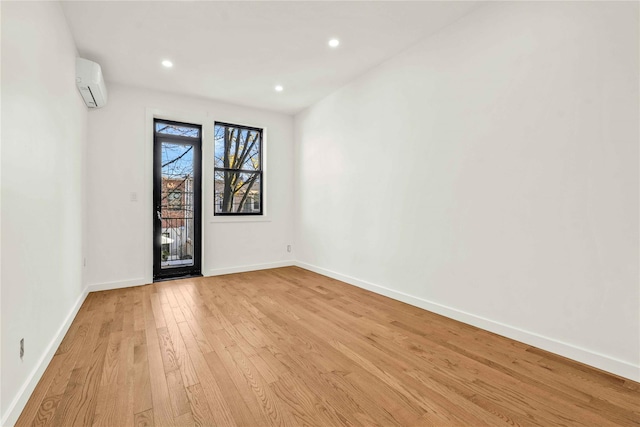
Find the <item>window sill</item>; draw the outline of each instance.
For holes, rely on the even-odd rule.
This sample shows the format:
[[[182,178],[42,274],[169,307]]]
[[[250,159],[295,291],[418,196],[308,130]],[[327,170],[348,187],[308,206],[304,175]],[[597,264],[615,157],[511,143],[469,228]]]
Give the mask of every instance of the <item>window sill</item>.
[[[269,217],[264,215],[260,216],[256,215],[254,216],[249,215],[245,216],[214,216],[210,223],[238,223],[261,222],[271,222],[271,219]]]

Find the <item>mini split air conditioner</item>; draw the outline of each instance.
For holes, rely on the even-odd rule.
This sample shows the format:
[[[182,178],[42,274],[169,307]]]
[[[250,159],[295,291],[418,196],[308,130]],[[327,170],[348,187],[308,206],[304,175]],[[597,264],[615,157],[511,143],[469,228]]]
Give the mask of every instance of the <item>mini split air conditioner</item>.
[[[86,105],[91,109],[103,107],[107,102],[107,92],[100,65],[94,62],[81,58],[76,58],[76,83]]]

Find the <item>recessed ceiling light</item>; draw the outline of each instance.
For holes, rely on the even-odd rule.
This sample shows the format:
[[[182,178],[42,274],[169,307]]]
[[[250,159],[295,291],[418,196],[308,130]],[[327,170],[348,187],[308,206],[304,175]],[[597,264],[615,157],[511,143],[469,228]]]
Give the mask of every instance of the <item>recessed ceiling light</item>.
[[[330,47],[334,48],[338,46],[339,46],[340,42],[338,39],[334,38],[330,40],[329,41],[328,43]]]
[[[284,88],[282,88],[284,87],[280,85],[276,85],[274,89],[276,90],[274,91],[281,92],[282,92]]]
[[[173,65],[172,61],[168,60],[163,60],[162,63],[163,66],[167,68],[169,68],[173,67]]]

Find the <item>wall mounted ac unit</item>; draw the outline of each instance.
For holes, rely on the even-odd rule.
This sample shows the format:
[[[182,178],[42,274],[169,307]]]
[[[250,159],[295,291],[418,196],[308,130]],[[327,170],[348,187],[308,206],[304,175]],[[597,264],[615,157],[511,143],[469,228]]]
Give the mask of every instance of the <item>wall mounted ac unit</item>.
[[[103,107],[107,102],[107,92],[100,65],[94,62],[81,58],[76,58],[76,84],[87,106],[91,109]]]

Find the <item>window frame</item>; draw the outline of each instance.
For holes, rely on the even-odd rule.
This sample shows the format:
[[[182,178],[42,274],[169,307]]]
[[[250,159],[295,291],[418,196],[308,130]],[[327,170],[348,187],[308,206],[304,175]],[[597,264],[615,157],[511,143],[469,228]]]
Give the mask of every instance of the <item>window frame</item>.
[[[260,217],[265,217],[264,197],[264,166],[263,162],[264,158],[263,154],[264,142],[264,129],[252,126],[236,124],[220,121],[214,121],[214,139],[213,150],[214,166],[213,170],[214,174],[213,185],[213,213],[214,217],[241,217],[245,216]],[[226,128],[235,128],[243,130],[254,131],[258,132],[260,141],[258,153],[259,163],[259,170],[250,170],[230,168],[218,167],[215,164],[216,149],[215,144],[215,127],[224,125],[226,133]],[[258,174],[260,186],[259,189],[259,203],[260,208],[258,212],[216,212],[216,206],[217,194],[216,190],[215,179],[216,172],[222,172],[226,180],[227,172],[245,173],[252,174]]]
[[[151,253],[152,267],[150,271],[150,281],[159,281],[174,277],[189,275],[194,277],[202,275],[204,256],[204,221],[205,205],[203,205],[203,190],[205,182],[203,171],[203,155],[205,139],[205,128],[203,124],[206,120],[193,120],[186,117],[180,121],[162,118],[170,115],[147,109],[147,119],[154,124],[151,128],[152,142],[152,155],[151,159],[152,171],[152,193],[153,221],[152,236],[153,244]],[[162,258],[162,217],[157,216],[158,211],[161,211],[162,180],[161,173],[161,147],[164,142],[172,144],[187,145],[193,145],[193,157],[194,174],[192,195],[193,199],[193,220],[192,265],[164,269],[161,268]],[[173,125],[197,130],[197,135],[180,135],[162,132],[156,128],[159,123],[169,125]],[[186,192],[182,191],[183,198]],[[157,234],[159,227],[161,233]],[[182,200],[184,208],[184,197]]]

